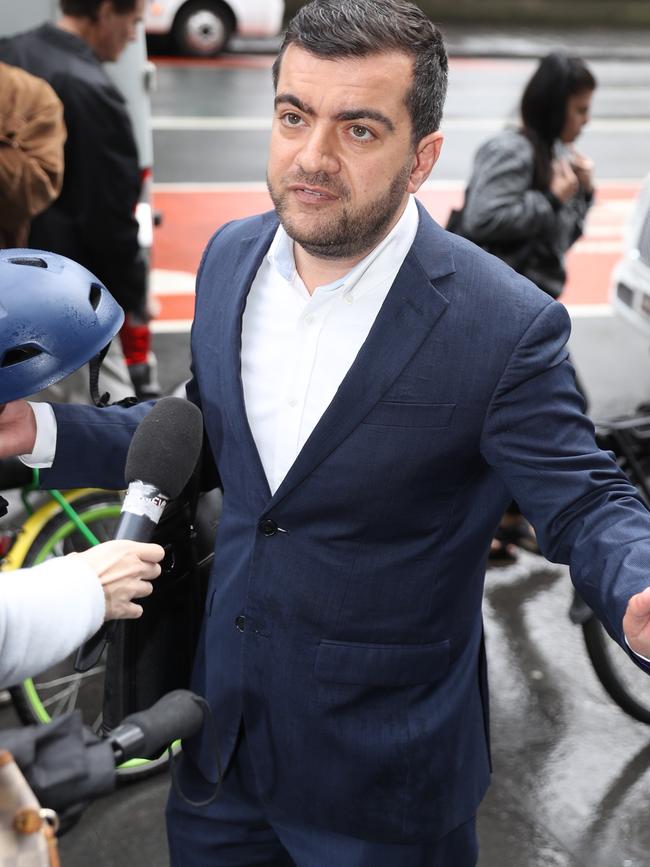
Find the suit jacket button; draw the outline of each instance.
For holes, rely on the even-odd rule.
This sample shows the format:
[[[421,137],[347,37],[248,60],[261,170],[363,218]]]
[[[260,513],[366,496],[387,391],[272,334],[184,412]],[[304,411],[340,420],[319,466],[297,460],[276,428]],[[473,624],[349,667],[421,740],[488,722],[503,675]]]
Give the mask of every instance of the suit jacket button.
[[[238,615],[235,620],[235,626],[238,631],[243,633],[245,631],[246,619],[245,615]]]
[[[275,535],[278,531],[278,526],[273,520],[269,519],[265,519],[259,522],[258,527],[259,532],[268,537]]]

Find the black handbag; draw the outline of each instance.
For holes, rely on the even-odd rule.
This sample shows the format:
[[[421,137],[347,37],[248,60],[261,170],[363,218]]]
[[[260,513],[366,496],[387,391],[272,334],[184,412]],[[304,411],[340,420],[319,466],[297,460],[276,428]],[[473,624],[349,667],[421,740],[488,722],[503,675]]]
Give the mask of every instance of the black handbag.
[[[462,234],[461,230],[463,210],[462,208],[460,209],[452,209],[445,227],[447,231],[457,234]]]
[[[220,515],[221,496],[217,490],[204,494],[192,493],[168,504],[152,540],[162,545],[166,551],[161,574],[153,583],[153,594],[140,601],[144,614],[137,620],[119,620],[108,648],[104,683],[103,728],[106,732],[118,725],[126,715],[147,708],[168,692],[180,688],[189,688],[194,655],[203,617],[208,580],[213,559],[214,539]]]

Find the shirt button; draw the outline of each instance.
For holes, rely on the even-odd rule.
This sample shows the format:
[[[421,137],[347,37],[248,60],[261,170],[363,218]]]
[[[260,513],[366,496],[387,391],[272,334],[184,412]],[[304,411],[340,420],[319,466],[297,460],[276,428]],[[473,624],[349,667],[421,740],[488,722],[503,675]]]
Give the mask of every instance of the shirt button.
[[[238,631],[243,633],[245,631],[246,619],[245,615],[238,615],[235,619],[235,626]]]
[[[351,305],[353,302],[353,298],[352,294],[349,294],[345,296],[345,302],[349,305]]]
[[[288,405],[291,407],[296,407],[298,403],[297,399],[293,398],[290,398],[288,401]]]
[[[304,320],[307,325],[312,325],[315,320],[314,316],[312,315],[307,315]]]
[[[260,521],[258,525],[258,529],[261,534],[265,536],[270,537],[274,535],[278,532],[278,526],[273,520],[269,519],[265,519]]]

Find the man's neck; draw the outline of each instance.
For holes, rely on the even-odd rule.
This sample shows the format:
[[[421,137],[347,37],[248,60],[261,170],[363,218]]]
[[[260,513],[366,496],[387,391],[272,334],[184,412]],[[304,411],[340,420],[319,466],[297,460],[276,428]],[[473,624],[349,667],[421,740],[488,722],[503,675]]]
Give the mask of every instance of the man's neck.
[[[89,19],[71,16],[67,15],[63,15],[56,23],[57,27],[62,30],[78,37],[92,46],[91,35],[92,21]]]
[[[303,249],[298,243],[294,242],[293,246],[295,263],[297,272],[311,296],[317,287],[327,285],[340,279],[348,273],[371,251],[369,250],[352,258],[330,259],[314,256]]]
[[[408,199],[405,199],[404,203],[392,220],[384,233],[372,246],[360,253],[351,257],[331,259],[318,257],[308,252],[295,241],[293,247],[296,270],[311,296],[316,288],[339,280],[347,274],[387,237],[399,221],[405,209]]]

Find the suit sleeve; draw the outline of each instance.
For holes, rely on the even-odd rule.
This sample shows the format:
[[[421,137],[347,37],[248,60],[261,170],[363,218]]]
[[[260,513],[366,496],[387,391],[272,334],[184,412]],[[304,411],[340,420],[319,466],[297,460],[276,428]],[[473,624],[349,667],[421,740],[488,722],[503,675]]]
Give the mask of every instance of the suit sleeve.
[[[57,442],[55,458],[51,468],[40,470],[41,487],[67,489],[78,487],[96,487],[119,491],[126,486],[124,476],[126,458],[132,437],[141,419],[146,415],[153,403],[147,402],[128,407],[112,406],[101,408],[71,404],[52,404],[57,424]]]
[[[484,425],[481,446],[486,461],[495,468],[537,532],[542,551],[552,561],[569,564],[573,583],[613,637],[623,646],[622,620],[629,598],[650,584],[650,516],[637,491],[617,466],[611,455],[597,448],[592,422],[583,414],[582,399],[577,390],[565,346],[570,330],[568,315],[562,306],[550,301],[527,328],[511,356],[492,397]]]

